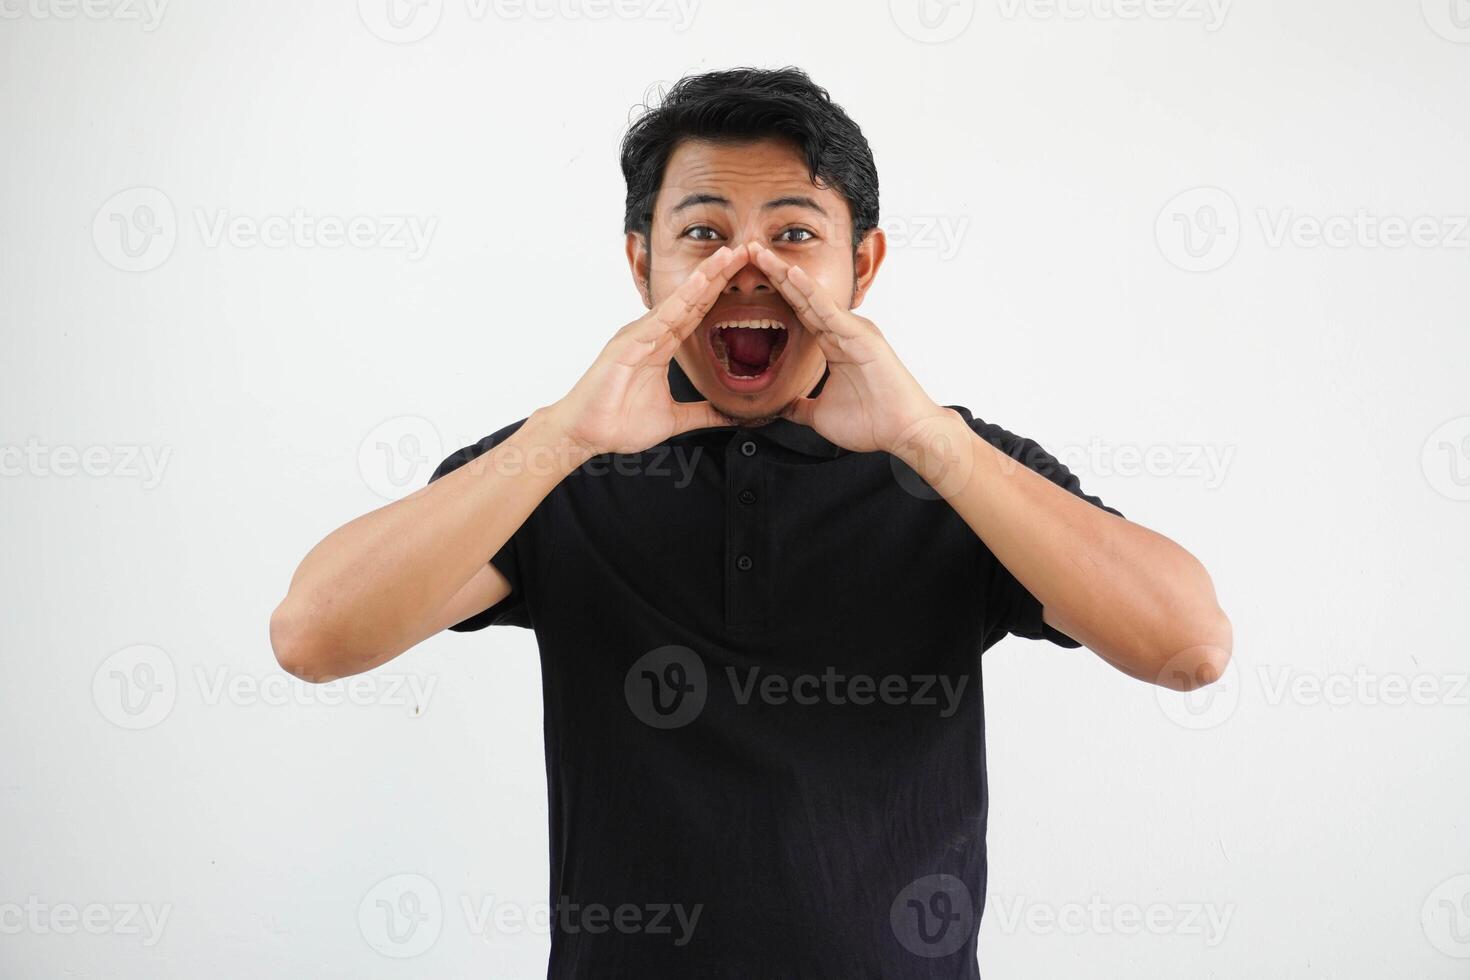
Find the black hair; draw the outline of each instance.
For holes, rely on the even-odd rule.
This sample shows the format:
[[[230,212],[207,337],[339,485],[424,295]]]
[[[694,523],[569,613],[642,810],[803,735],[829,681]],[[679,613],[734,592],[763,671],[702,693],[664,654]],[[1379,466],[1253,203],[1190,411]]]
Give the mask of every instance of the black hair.
[[[811,181],[828,185],[844,196],[851,212],[854,251],[867,232],[877,226],[879,213],[878,176],[869,144],[854,121],[802,69],[787,67],[778,69],[735,68],[686,76],[678,80],[657,102],[631,123],[621,143],[621,166],[627,188],[624,231],[650,236],[655,201],[669,157],[681,139],[692,138],[732,144],[777,137],[789,141],[805,156]]]

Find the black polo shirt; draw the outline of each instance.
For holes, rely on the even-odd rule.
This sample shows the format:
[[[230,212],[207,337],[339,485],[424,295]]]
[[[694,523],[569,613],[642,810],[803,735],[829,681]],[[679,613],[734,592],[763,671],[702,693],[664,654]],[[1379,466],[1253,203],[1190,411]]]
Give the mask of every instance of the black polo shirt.
[[[976,937],[985,896],[987,798],[981,653],[1008,633],[1074,648],[1079,644],[1042,622],[1042,606],[997,560],[974,532],[908,468],[886,453],[850,454],[800,424],[781,419],[757,428],[717,428],[685,434],[640,454],[597,457],[558,485],[492,560],[513,586],[499,604],[452,627],[464,632],[499,623],[534,628],[540,652],[550,824],[551,978],[727,979],[977,978]],[[1086,500],[1075,476],[1036,444],[958,410],[984,439]],[[519,427],[519,421],[447,457],[431,481],[487,451]],[[701,398],[675,363],[669,384],[681,402]]]

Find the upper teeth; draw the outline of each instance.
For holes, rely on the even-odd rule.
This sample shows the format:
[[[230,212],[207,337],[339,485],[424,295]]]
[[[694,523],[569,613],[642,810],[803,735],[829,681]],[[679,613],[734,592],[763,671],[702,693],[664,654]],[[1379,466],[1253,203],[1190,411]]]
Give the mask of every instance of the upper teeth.
[[[785,324],[779,320],[770,318],[749,319],[722,321],[716,325],[716,329],[738,328],[753,329],[773,329],[786,330]]]

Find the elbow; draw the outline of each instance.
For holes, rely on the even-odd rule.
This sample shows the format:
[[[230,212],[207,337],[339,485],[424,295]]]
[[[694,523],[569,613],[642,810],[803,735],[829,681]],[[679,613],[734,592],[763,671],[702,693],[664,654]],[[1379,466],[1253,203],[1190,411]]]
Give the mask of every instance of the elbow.
[[[332,645],[321,634],[321,630],[314,625],[310,616],[303,613],[288,596],[273,611],[269,621],[270,642],[277,661],[281,668],[298,679],[311,683],[325,683],[345,675],[331,657]]]
[[[1164,666],[1158,675],[1158,685],[1182,692],[1192,691],[1217,682],[1224,674],[1231,660],[1233,648],[1233,628],[1226,614],[1216,606],[1207,614],[1199,617],[1181,634],[1188,638],[1182,643],[1177,641],[1166,650]]]

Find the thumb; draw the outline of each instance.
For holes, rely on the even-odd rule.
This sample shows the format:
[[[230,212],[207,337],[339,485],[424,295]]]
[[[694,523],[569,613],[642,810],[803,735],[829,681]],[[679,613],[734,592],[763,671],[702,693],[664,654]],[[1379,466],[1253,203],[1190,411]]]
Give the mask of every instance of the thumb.
[[[814,427],[813,420],[817,399],[808,397],[800,397],[788,405],[782,412],[782,416],[803,425]]]
[[[677,435],[698,429],[726,426],[731,424],[706,401],[684,403],[674,402],[674,429],[671,435]]]

